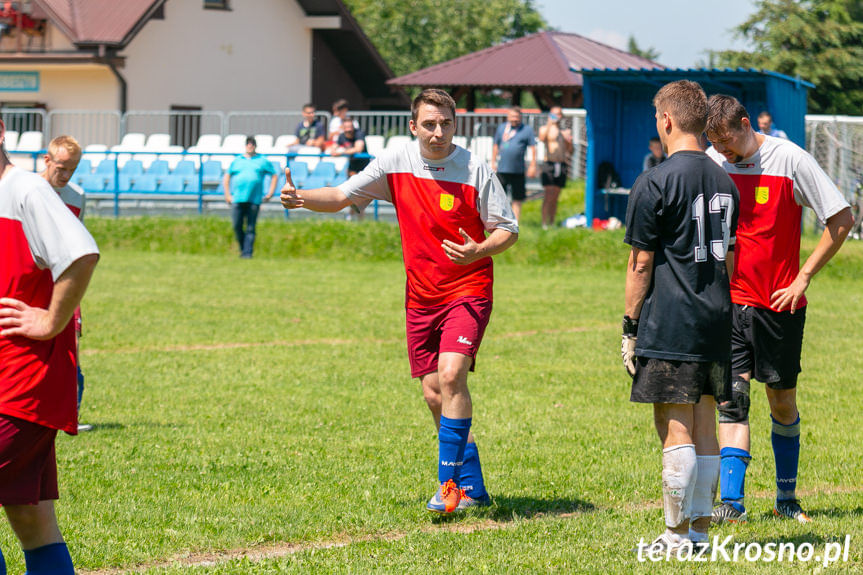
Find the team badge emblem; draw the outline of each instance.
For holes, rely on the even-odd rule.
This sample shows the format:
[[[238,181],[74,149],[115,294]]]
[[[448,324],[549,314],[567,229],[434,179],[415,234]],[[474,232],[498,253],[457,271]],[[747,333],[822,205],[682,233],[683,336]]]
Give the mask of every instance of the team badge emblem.
[[[762,205],[767,203],[769,199],[769,187],[763,186],[759,186],[755,188],[755,198],[757,203]]]
[[[440,196],[440,205],[441,209],[445,211],[449,211],[453,209],[454,203],[454,197],[452,194],[442,193]]]

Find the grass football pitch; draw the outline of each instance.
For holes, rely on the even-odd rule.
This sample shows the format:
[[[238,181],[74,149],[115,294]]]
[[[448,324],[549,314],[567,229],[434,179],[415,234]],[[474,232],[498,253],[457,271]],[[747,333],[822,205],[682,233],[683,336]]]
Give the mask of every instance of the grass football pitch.
[[[226,220],[150,220],[162,240],[174,233],[193,238],[201,249],[134,241],[126,236],[141,220],[94,220],[90,223],[103,247],[103,257],[84,304],[85,331],[81,360],[88,380],[81,420],[96,426],[92,432],[57,439],[62,498],[56,509],[79,573],[217,574],[236,573],[649,573],[658,572],[801,573],[821,569],[826,545],[851,538],[847,553],[823,572],[863,572],[863,444],[858,438],[863,362],[859,341],[863,332],[863,243],[851,242],[811,284],[800,389],[802,444],[799,492],[815,523],[804,525],[772,519],[773,467],[766,400],[759,385],[753,385],[753,457],[746,485],[751,522],[711,531],[739,543],[789,542],[815,549],[810,561],[720,560],[700,566],[692,562],[640,562],[632,548],[661,531],[660,450],[649,406],[628,403],[629,383],[618,356],[626,249],[620,232],[543,231],[528,222],[512,254],[497,261],[494,312],[470,384],[474,405],[474,429],[494,505],[450,520],[434,519],[423,508],[436,486],[436,434],[416,381],[409,378],[404,339],[404,271],[391,243],[399,241],[388,224],[301,224],[271,221],[259,224],[259,256],[247,262],[235,257]],[[292,234],[320,244],[319,235],[337,234],[331,248],[299,258],[279,254],[279,246]],[[21,552],[6,524],[0,536],[11,574],[23,571]],[[379,230],[388,244],[352,258],[350,248]]]

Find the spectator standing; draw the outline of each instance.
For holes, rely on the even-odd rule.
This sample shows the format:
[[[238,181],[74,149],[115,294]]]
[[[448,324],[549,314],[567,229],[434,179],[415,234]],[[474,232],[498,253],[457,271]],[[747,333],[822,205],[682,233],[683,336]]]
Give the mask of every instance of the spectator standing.
[[[79,220],[83,224],[84,219],[85,201],[84,190],[70,181],[81,159],[82,151],[78,142],[72,136],[62,135],[55,138],[49,143],[48,152],[44,157],[45,169],[42,173],[43,177],[59,195],[65,204]],[[79,414],[84,391],[85,379],[79,361],[77,367],[77,403]],[[78,350],[78,341],[82,334],[82,316],[80,306],[75,311],[73,318],[75,324],[76,342],[76,355]],[[92,425],[79,423],[78,432],[92,430]]]
[[[562,129],[561,122],[563,117],[561,107],[553,106],[550,111],[546,124],[539,129],[539,140],[545,145],[546,156],[541,175],[541,181],[544,188],[544,194],[542,208],[542,224],[544,228],[554,226],[555,222],[559,195],[562,188],[567,184],[568,166],[567,162],[573,151],[573,141],[571,129]]]
[[[661,141],[658,137],[654,137],[649,140],[649,153],[644,157],[642,171],[646,171],[662,163],[666,158]]]
[[[772,116],[768,111],[764,110],[759,115],[757,119],[757,123],[759,127],[758,133],[788,140],[787,134],[784,131],[779,129],[774,126]]]
[[[493,143],[491,167],[496,173],[504,188],[510,195],[512,199],[512,208],[517,221],[520,217],[521,207],[526,198],[526,177],[531,178],[536,177],[536,139],[533,129],[522,122],[522,113],[520,107],[514,106],[509,111],[507,115],[507,122],[498,127]],[[530,153],[529,167],[525,168],[525,154],[529,149]]]
[[[233,227],[240,250],[240,258],[252,258],[256,232],[256,224],[262,200],[267,201],[273,196],[277,182],[276,171],[269,159],[256,153],[256,139],[250,135],[246,141],[246,152],[234,160],[225,174],[223,184],[226,203],[232,206],[232,215]],[[263,197],[264,182],[267,175],[271,176],[268,193]]]
[[[53,503],[58,497],[55,439],[58,430],[74,435],[77,431],[76,390],[72,383],[76,377],[75,326],[71,320],[85,292],[99,257],[99,251],[92,237],[43,177],[12,166],[4,148],[0,147],[0,316],[0,500],[10,524],[23,549],[27,572],[72,575],[74,571],[72,560],[59,528]],[[0,142],[5,138],[5,126],[0,120]],[[0,571],[5,572],[5,565],[0,552]]]

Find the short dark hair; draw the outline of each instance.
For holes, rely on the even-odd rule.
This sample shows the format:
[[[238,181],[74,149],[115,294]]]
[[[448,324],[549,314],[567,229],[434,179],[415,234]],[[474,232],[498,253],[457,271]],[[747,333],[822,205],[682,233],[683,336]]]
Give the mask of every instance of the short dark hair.
[[[451,111],[453,119],[455,119],[456,111],[456,104],[453,98],[444,90],[431,88],[424,90],[417,96],[413,99],[411,110],[412,119],[415,123],[417,119],[419,107],[423,104],[428,104],[447,109]]]
[[[251,144],[257,146],[256,138],[255,137],[250,135],[246,139],[246,145]]]
[[[770,112],[766,110],[764,110],[758,115],[758,119],[766,118],[770,118],[772,121],[772,116]]]
[[[654,136],[649,139],[649,143],[661,143],[661,139],[658,137]]]
[[[333,103],[332,108],[334,110],[338,110],[345,109],[349,107],[349,102],[345,99],[338,99]]]
[[[718,94],[710,97],[708,101],[708,116],[706,129],[707,133],[721,136],[731,132],[739,132],[743,129],[741,121],[745,118],[751,121],[748,113],[743,105],[735,98],[731,96],[722,94]]]
[[[687,80],[679,80],[665,85],[658,91],[653,100],[653,104],[659,113],[667,113],[674,119],[678,128],[685,133],[699,135],[704,131],[708,114],[707,98],[703,89],[698,83]]]
[[[307,103],[302,106],[303,111],[304,109],[311,108],[316,109],[316,108],[315,104],[311,103]]]

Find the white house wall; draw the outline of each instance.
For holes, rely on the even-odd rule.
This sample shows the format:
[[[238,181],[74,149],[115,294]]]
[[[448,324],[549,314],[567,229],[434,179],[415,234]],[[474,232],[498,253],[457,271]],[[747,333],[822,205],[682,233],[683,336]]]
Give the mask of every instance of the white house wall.
[[[307,26],[318,21],[308,18],[295,0],[233,0],[230,10],[203,9],[203,0],[168,0],[164,6],[165,20],[150,20],[120,54],[126,57],[126,65],[120,71],[128,83],[128,110],[167,110],[171,105],[200,106],[205,110],[233,111],[248,110],[297,110],[311,95],[311,31]]]

